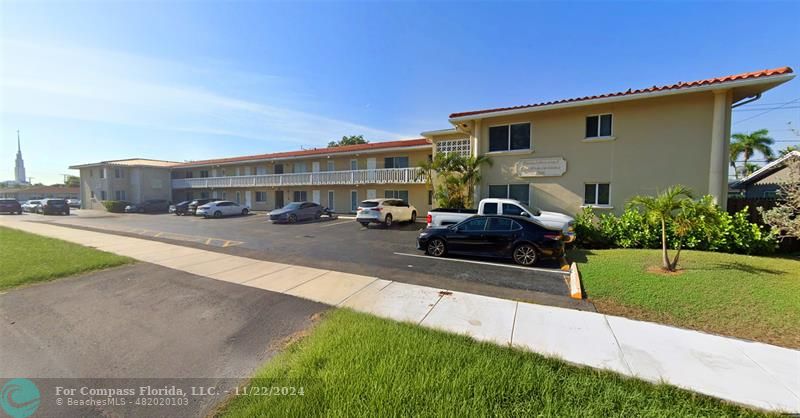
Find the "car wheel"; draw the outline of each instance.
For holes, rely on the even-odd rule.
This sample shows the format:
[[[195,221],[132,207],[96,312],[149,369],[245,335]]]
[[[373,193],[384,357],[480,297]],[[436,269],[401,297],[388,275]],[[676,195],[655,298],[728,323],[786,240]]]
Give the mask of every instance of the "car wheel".
[[[416,211],[412,211],[410,222],[412,224],[416,222],[416,218],[417,216]]]
[[[426,254],[436,257],[440,257],[445,256],[447,252],[446,244],[443,240],[438,238],[434,238],[428,242],[426,249]]]
[[[222,212],[220,211],[215,211],[213,215],[216,218],[220,218],[222,216]]]
[[[241,216],[247,216],[249,214],[249,210],[245,208],[246,209],[243,209],[241,214],[243,215]]]
[[[538,260],[538,255],[537,251],[533,245],[527,244],[521,244],[514,249],[513,256],[514,261],[518,264],[526,266],[531,266],[535,264]]]
[[[392,226],[393,221],[392,216],[391,214],[387,214],[385,217],[384,224],[387,228]]]
[[[296,214],[289,214],[287,218],[288,223],[295,223],[297,222],[297,218]]]

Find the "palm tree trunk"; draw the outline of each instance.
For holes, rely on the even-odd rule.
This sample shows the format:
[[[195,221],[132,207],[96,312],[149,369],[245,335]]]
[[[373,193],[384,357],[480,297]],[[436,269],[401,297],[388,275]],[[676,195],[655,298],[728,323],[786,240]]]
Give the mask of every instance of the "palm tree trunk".
[[[681,244],[679,241],[677,251],[671,266],[670,271],[675,271],[677,270],[677,266],[679,259],[681,251]]]
[[[661,221],[662,233],[662,267],[666,270],[671,271],[671,266],[667,250],[666,228],[666,224],[664,219],[662,217]]]

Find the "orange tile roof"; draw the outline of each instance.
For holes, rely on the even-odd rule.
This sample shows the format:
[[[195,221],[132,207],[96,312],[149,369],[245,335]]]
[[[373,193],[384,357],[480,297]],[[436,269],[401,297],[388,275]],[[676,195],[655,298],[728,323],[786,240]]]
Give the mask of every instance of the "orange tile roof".
[[[173,167],[184,167],[230,163],[258,160],[274,159],[318,155],[325,155],[361,151],[367,151],[394,148],[427,145],[431,144],[424,137],[419,139],[390,141],[335,147],[316,148],[312,149],[304,150],[272,153],[225,158],[191,161],[184,163],[174,165]]]
[[[792,67],[781,67],[779,68],[762,70],[701,80],[686,82],[678,82],[670,85],[658,86],[634,90],[630,89],[626,91],[574,98],[517,106],[452,113],[449,118],[455,118],[504,111],[537,107],[549,105],[615,97],[669,90],[673,90],[717,84],[741,80],[781,75],[793,73]]]

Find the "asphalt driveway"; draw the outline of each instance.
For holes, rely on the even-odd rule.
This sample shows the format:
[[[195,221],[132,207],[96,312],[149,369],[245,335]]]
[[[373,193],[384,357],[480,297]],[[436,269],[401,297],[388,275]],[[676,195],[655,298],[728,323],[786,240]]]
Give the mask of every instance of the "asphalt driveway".
[[[254,370],[283,347],[287,339],[307,328],[313,322],[313,316],[327,309],[325,305],[285,295],[201,277],[145,263],[137,264],[64,279],[9,291],[0,295],[0,378],[30,378],[38,385],[42,396],[40,414],[57,416],[115,415],[162,416],[203,416],[234,387],[253,374]],[[215,395],[190,396],[188,404],[161,406],[157,409],[126,405],[98,405],[53,409],[51,391],[55,385],[99,387],[140,386],[144,384],[160,387],[173,385],[215,387]]]
[[[166,214],[150,215],[126,214],[97,217],[82,216],[84,211],[76,211],[76,215],[65,217],[43,217],[39,215],[27,215],[20,220],[36,220],[125,235],[159,240],[259,259],[378,277],[384,279],[537,303],[583,309],[594,309],[588,302],[570,300],[568,287],[557,260],[546,261],[534,268],[524,268],[509,261],[453,256],[441,259],[426,256],[415,248],[415,239],[424,224],[398,224],[389,229],[379,226],[364,228],[352,219],[340,219],[293,224],[271,224],[264,214],[216,219],[206,219],[199,217],[182,217]]]

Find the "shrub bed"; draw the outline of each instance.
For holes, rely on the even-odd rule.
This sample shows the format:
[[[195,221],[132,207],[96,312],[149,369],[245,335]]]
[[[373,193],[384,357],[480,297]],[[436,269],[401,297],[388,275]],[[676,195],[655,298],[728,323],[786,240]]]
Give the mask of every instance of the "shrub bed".
[[[766,228],[749,221],[747,207],[731,215],[717,207],[703,227],[694,229],[681,239],[682,248],[699,250],[749,254],[767,254],[773,252],[777,245],[776,237]],[[644,214],[635,208],[629,207],[619,216],[608,214],[596,215],[591,208],[587,208],[576,216],[575,226],[577,237],[576,246],[583,248],[599,249],[614,248],[661,248],[661,227],[647,221]],[[678,243],[674,224],[668,224],[667,233],[668,243]]]
[[[111,201],[104,201],[102,202],[104,206],[108,212],[119,213],[123,213],[126,206],[130,205],[130,203],[125,201],[109,200]]]

